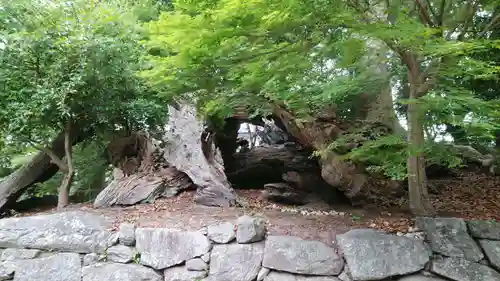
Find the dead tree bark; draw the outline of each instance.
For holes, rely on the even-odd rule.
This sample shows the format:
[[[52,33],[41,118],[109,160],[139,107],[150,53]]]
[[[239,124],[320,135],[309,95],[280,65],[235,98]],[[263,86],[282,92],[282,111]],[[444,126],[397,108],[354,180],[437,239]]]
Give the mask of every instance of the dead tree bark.
[[[165,154],[165,158],[170,164],[188,175],[197,187],[197,191],[194,197],[196,203],[209,206],[230,206],[237,203],[237,198],[236,194],[227,180],[224,170],[223,161],[219,151],[214,144],[215,137],[213,132],[207,131],[205,135],[203,122],[196,116],[196,110],[192,105],[184,104],[176,108],[169,106],[169,116],[167,126],[171,129],[165,135],[163,140],[166,144],[163,150]]]
[[[151,138],[145,133],[134,132],[129,136],[116,138],[108,144],[107,150],[109,154],[108,158],[112,164],[116,167],[114,173],[112,182],[98,194],[94,202],[94,207],[108,207],[114,205],[131,205],[141,203],[150,203],[160,197],[169,197],[174,195],[183,190],[193,188],[193,183],[186,174],[171,166],[164,158],[160,148],[155,146]]]
[[[309,117],[307,122],[298,122],[294,115],[283,107],[275,103],[274,108],[274,116],[281,121],[287,132],[293,136],[302,145],[318,151],[322,151],[322,156],[319,160],[321,167],[321,174],[324,180],[331,186],[343,192],[353,205],[358,205],[377,200],[382,197],[390,197],[390,194],[395,194],[400,188],[400,184],[394,181],[374,175],[368,175],[362,165],[352,163],[343,159],[341,155],[333,150],[328,149],[328,145],[346,132],[351,127],[357,127],[366,126],[365,130],[369,132],[381,129],[387,130],[387,133],[392,133],[391,129],[382,124],[375,122],[364,121],[345,123],[336,120],[334,111],[325,111],[317,117]],[[360,144],[353,143],[355,146]]]

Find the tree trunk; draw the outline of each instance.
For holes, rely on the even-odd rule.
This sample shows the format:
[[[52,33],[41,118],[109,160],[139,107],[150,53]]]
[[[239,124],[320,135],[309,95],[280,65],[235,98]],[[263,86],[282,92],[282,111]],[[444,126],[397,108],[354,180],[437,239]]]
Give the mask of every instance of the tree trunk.
[[[59,169],[57,165],[52,162],[50,156],[43,152],[38,152],[29,163],[27,163],[11,174],[3,179],[0,183],[0,211],[4,211],[15,203],[18,198],[23,194],[25,190],[34,184],[44,182],[48,180],[57,173]],[[64,133],[60,133],[52,142],[50,149],[57,157],[64,157]],[[78,132],[74,126],[72,136],[73,136],[72,143],[74,145],[84,140],[86,136],[79,131]]]
[[[66,173],[59,188],[58,197],[58,204],[57,209],[61,209],[65,207],[69,204],[69,190],[73,180],[74,172],[72,161],[72,155],[71,132],[71,124],[69,121],[66,126],[65,133],[65,139],[64,143],[65,157],[66,161],[64,169]],[[63,170],[62,167],[58,167]]]
[[[430,216],[435,215],[435,211],[430,201],[428,193],[425,159],[422,151],[425,143],[422,119],[423,117],[420,111],[419,99],[422,95],[418,91],[419,83],[417,82],[420,76],[420,73],[409,68],[408,73],[410,85],[410,102],[407,107],[408,129],[408,146],[410,150],[407,162],[408,183],[409,193],[409,203],[411,211],[416,215],[425,216]]]

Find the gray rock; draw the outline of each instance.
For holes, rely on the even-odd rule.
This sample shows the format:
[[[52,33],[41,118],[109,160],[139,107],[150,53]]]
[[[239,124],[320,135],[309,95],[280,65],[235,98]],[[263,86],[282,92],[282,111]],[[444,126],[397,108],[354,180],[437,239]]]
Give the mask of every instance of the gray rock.
[[[117,245],[119,241],[119,233],[110,233],[112,234],[108,237],[107,242],[107,247],[111,247]]]
[[[14,268],[6,265],[2,264],[0,264],[0,281],[8,280],[12,280],[12,279],[14,275]]]
[[[270,273],[270,269],[263,267],[262,267],[259,272],[257,276],[257,277],[256,281],[263,281],[266,276]]]
[[[500,241],[488,240],[479,240],[479,243],[483,250],[486,256],[490,262],[492,266],[498,270],[500,270]]]
[[[264,281],[339,281],[341,280],[336,277],[330,276],[308,276],[296,275],[284,272],[279,272],[271,271],[264,279]]]
[[[245,215],[238,218],[237,223],[237,232],[236,236],[237,242],[242,244],[245,243],[251,243],[260,241],[264,239],[266,233],[266,229],[264,220],[260,218],[252,217]]]
[[[500,240],[500,222],[490,221],[472,220],[474,221],[468,221],[467,223],[470,232],[473,237],[483,239]]]
[[[425,240],[425,233],[423,232],[411,232],[404,234],[404,236],[410,238],[418,240]]]
[[[461,258],[444,258],[440,259],[435,259],[432,263],[430,271],[441,276],[443,276],[456,281],[500,281],[500,274],[491,268],[487,266],[476,263],[471,262]]]
[[[265,267],[277,270],[300,274],[315,275],[337,275],[341,273],[344,265],[343,259],[331,248],[322,242],[314,241],[308,241],[297,237],[287,236],[269,236],[266,241],[263,265]]]
[[[464,220],[456,218],[441,218],[419,217],[416,221],[417,226],[424,231],[429,242],[432,250],[437,253],[450,257],[459,257],[476,262],[484,258],[484,256],[480,248],[468,233],[466,224]]]
[[[135,254],[135,252],[129,247],[122,245],[118,245],[116,246],[110,247],[107,251],[107,257],[108,261],[111,261],[119,263],[128,263],[133,261]]]
[[[447,281],[443,279],[438,277],[430,276],[426,276],[419,274],[418,275],[414,275],[403,277],[397,280],[398,281]]]
[[[349,276],[345,270],[337,277],[342,281],[353,281],[351,277]]]
[[[89,253],[91,254],[86,254],[83,258],[83,266],[86,266],[94,264],[98,262],[99,262],[99,255],[95,253]]]
[[[62,251],[84,253],[103,251],[106,247],[106,240],[111,234],[106,230],[110,225],[109,221],[106,221],[104,217],[92,215],[84,212],[67,212],[60,213],[17,218],[9,218],[0,220],[0,247],[7,248],[25,248]]]
[[[126,246],[133,246],[135,243],[135,230],[136,228],[134,224],[128,223],[122,223],[119,227],[118,235],[119,239],[119,243]]]
[[[40,250],[32,249],[24,249],[8,248],[3,251],[1,257],[0,256],[0,261],[5,261],[20,260],[31,259],[35,258],[39,256],[41,252]]]
[[[195,258],[187,261],[186,262],[185,266],[187,270],[194,271],[204,271],[208,270],[208,265],[204,261],[199,258]]]
[[[350,271],[350,276],[355,280],[378,280],[399,275],[404,275],[416,272],[423,269],[430,258],[429,253],[423,241],[411,239],[406,237],[391,235],[382,232],[369,229],[356,229],[341,235],[337,235],[337,241],[340,249],[343,253]]]
[[[210,259],[210,253],[207,253],[203,255],[202,254],[201,258],[205,263],[209,263]]]
[[[188,271],[185,266],[175,266],[164,270],[164,281],[197,281],[202,279],[206,277],[208,272],[204,271]]]
[[[223,223],[219,223],[213,224],[208,226],[207,231],[207,235],[209,239],[216,243],[225,244],[230,242],[234,240],[236,236],[234,227],[235,228],[234,224],[227,222],[221,222]]]
[[[250,281],[255,280],[259,272],[263,258],[264,248],[264,243],[255,243],[253,244],[222,244],[214,246],[211,252],[209,276],[214,280],[221,281],[232,281],[236,280],[241,281]]]
[[[81,281],[81,260],[78,254],[74,253],[60,253],[50,257],[27,260],[16,261],[17,265],[15,274],[14,281]]]
[[[83,268],[83,277],[82,281],[162,281],[162,276],[150,268],[145,267],[137,264],[104,263],[103,263],[100,263],[89,266]]]
[[[187,260],[197,257],[209,252],[211,244],[207,237],[197,232],[187,232],[175,230],[147,228],[138,228],[136,231],[136,248],[141,255],[140,260],[141,264],[152,267],[159,270],[183,263]]]

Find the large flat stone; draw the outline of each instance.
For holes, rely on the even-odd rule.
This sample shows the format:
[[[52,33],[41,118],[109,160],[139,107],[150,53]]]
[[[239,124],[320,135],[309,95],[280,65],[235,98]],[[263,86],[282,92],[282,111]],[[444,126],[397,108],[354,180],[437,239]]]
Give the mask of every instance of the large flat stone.
[[[27,248],[70,252],[87,253],[98,251],[102,251],[106,248],[108,239],[110,234],[106,229],[112,224],[103,217],[93,215],[83,212],[66,212],[61,213],[18,218],[9,218],[0,220],[0,247],[5,248]]]
[[[416,221],[416,225],[426,233],[426,237],[430,244],[432,250],[437,253],[450,257],[459,257],[475,262],[485,258],[480,248],[468,233],[466,224],[464,220],[456,218],[441,218],[419,217]]]
[[[182,263],[192,258],[199,257],[208,252],[211,248],[211,244],[207,237],[198,232],[188,232],[176,230],[148,228],[138,228],[136,231],[136,245],[137,251],[141,254],[140,263],[153,268],[159,270],[174,266]]]
[[[35,258],[39,256],[41,252],[41,250],[33,249],[24,249],[8,248],[3,251],[0,258],[0,261],[5,261],[20,260],[31,259]]]
[[[500,270],[500,241],[488,240],[479,240],[479,243],[492,266],[498,270]]]
[[[356,229],[337,236],[337,241],[340,249],[343,253],[350,271],[353,280],[380,280],[394,276],[410,274],[422,270],[426,264],[430,261],[429,253],[423,241],[411,239],[406,237],[391,235],[382,232],[369,229]]]
[[[342,258],[332,248],[321,242],[315,241],[308,241],[297,237],[287,236],[269,236],[265,243],[265,249],[264,253],[263,266],[271,269],[293,273],[311,275],[339,275],[343,269],[344,263]]]
[[[483,239],[500,240],[500,223],[498,222],[492,221],[476,220],[472,220],[474,221],[468,221],[467,224],[469,228],[470,232],[473,237]]]
[[[184,266],[175,266],[164,270],[164,281],[196,281],[201,280],[207,276],[207,272],[203,271],[190,271]]]
[[[271,271],[264,279],[264,281],[339,281],[341,280],[336,277],[330,276],[307,276],[290,274],[290,273]]]
[[[60,253],[49,257],[29,260],[22,260],[16,261],[16,268],[15,270],[14,281],[81,281],[81,260],[79,255],[75,253]]]
[[[92,265],[83,268],[83,281],[163,281],[162,276],[150,268],[145,267],[137,264],[104,263],[103,263],[100,263]]]
[[[223,281],[232,281],[236,280],[241,281],[251,281],[256,279],[261,267],[264,253],[264,243],[255,243],[253,244],[237,244],[215,245],[211,251],[209,276],[212,280]]]
[[[500,274],[491,268],[487,266],[478,263],[474,263],[466,260],[462,258],[444,258],[432,261],[431,272],[448,278],[455,281],[500,281]]]

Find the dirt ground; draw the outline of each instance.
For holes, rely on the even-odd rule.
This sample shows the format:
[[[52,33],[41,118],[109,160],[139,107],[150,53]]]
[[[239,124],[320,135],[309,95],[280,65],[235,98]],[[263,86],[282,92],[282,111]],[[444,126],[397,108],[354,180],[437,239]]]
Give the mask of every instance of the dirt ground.
[[[234,221],[243,214],[261,216],[266,220],[268,228],[270,234],[281,235],[291,235],[322,241],[328,244],[332,244],[336,235],[355,228],[378,228],[392,233],[401,232],[407,232],[409,227],[413,226],[414,220],[406,208],[407,202],[403,198],[399,206],[389,209],[376,207],[366,208],[354,208],[348,205],[329,206],[321,203],[317,203],[294,207],[265,202],[259,199],[260,190],[240,190],[236,192],[249,204],[243,208],[229,208],[209,207],[193,204],[193,192],[185,192],[175,197],[167,199],[160,199],[153,203],[124,207],[116,207],[96,209],[90,204],[77,204],[71,205],[63,211],[76,210],[83,210],[88,212],[105,216],[114,221],[113,228],[117,227],[122,222],[132,222],[142,227],[159,227],[176,228],[186,230],[198,230],[210,224],[220,221]],[[431,185],[438,188],[440,192],[432,194],[433,204],[441,216],[452,216],[467,219],[483,219],[500,221],[500,177],[484,177],[475,175],[456,179],[434,180]],[[58,212],[54,209],[48,209],[18,214],[15,216],[24,216]]]
[[[403,221],[399,230],[406,231],[408,226],[408,219],[400,214],[391,217],[391,213],[376,213],[369,210],[355,209],[347,205],[331,206],[319,203],[293,207],[271,203],[263,202],[258,199],[260,190],[236,191],[247,201],[249,206],[241,208],[233,207],[229,208],[209,207],[194,204],[193,199],[194,192],[186,192],[176,197],[165,199],[160,199],[151,204],[144,204],[132,206],[95,209],[91,204],[77,204],[71,205],[62,211],[80,210],[95,214],[102,215],[114,221],[113,227],[117,228],[121,222],[131,222],[141,227],[160,227],[175,228],[185,230],[198,230],[218,221],[231,221],[235,222],[238,217],[244,214],[263,217],[266,221],[269,234],[276,235],[294,235],[306,239],[323,241],[328,244],[332,244],[336,235],[344,233],[351,229],[365,227],[376,227],[372,222],[379,216],[385,217],[384,221],[393,226],[398,224],[398,221]],[[55,209],[35,211],[15,215],[18,216],[26,216],[59,212]]]

